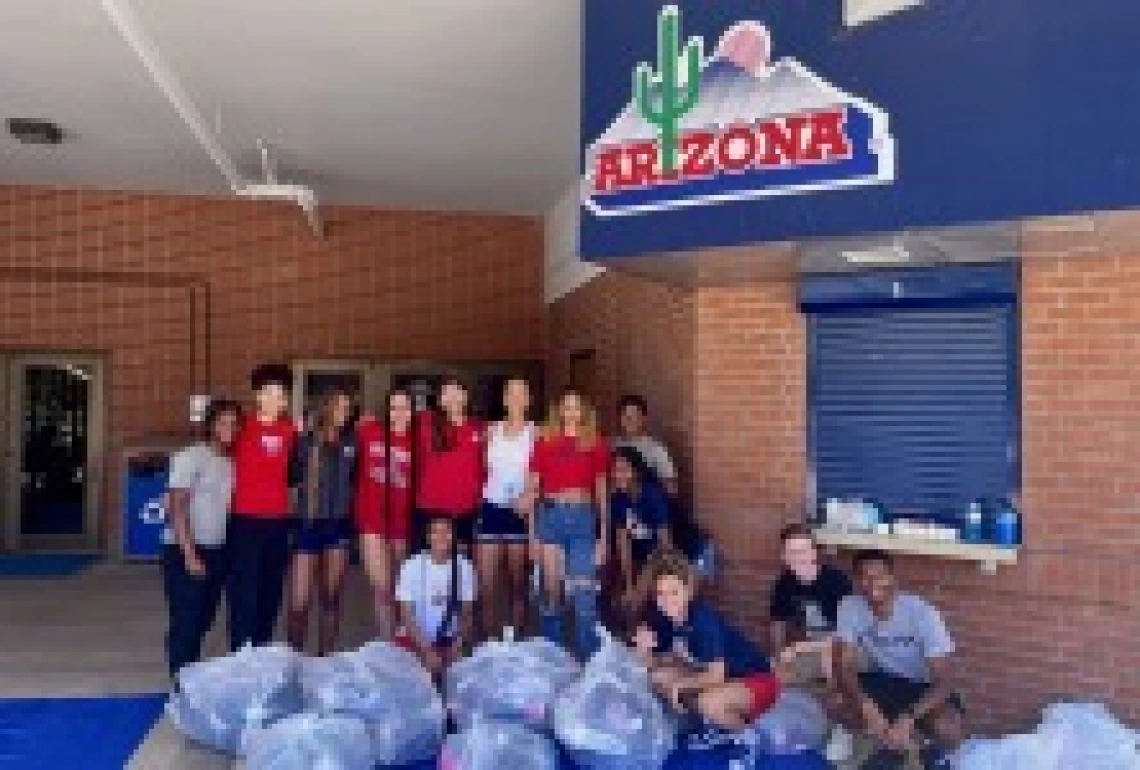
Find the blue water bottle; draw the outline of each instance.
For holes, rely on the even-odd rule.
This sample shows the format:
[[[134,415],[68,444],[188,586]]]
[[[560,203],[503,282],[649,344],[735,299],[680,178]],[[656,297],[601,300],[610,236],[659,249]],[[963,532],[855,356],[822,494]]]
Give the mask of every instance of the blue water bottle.
[[[995,544],[1004,547],[1017,547],[1020,543],[1020,516],[1012,505],[1004,503],[999,508],[995,521]]]
[[[976,500],[970,503],[965,515],[965,521],[963,531],[963,540],[968,543],[982,543],[984,538],[983,525],[984,519],[980,501]]]

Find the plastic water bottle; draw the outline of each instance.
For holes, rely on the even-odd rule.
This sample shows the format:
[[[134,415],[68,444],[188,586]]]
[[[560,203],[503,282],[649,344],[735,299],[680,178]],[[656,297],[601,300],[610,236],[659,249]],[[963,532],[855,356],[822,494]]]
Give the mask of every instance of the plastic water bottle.
[[[1020,526],[1020,516],[1011,505],[1003,504],[999,510],[995,522],[995,543],[1004,547],[1014,547],[1020,544],[1019,532]]]
[[[983,539],[983,516],[981,506],[978,501],[972,501],[966,513],[963,539],[969,543],[980,543]]]

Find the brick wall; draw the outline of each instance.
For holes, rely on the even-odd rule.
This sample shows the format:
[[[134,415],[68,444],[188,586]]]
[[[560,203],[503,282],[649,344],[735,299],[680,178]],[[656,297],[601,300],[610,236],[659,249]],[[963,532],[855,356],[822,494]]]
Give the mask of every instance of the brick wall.
[[[1025,229],[1021,295],[1023,501],[1027,546],[1019,563],[987,577],[974,565],[927,559],[900,559],[899,572],[904,584],[928,596],[943,609],[962,649],[960,680],[980,730],[1010,730],[1029,725],[1044,704],[1065,697],[1093,698],[1108,703],[1123,718],[1140,724],[1140,519],[1136,458],[1140,456],[1140,239],[1140,214],[1109,214],[1067,223],[1029,223]],[[766,596],[777,565],[776,533],[782,522],[802,514],[805,484],[805,328],[795,307],[793,283],[769,282],[672,294],[693,313],[693,367],[692,402],[680,408],[692,418],[691,447],[697,505],[726,553],[726,579],[716,594],[729,613],[759,637],[766,623]],[[552,338],[552,360],[558,360],[564,340],[600,340],[599,356],[615,371],[626,354],[620,331],[624,325],[654,327],[670,315],[652,302],[635,315],[616,312],[624,281],[643,295],[675,292],[609,276],[588,285],[557,307],[551,317],[569,325]],[[641,369],[648,374],[677,365],[671,346],[641,348],[641,356],[658,358]],[[653,392],[654,385],[624,377],[621,386]]]
[[[379,211],[353,207],[325,207],[326,238],[313,238],[295,206],[277,203],[41,188],[0,187],[0,350],[99,352],[109,359],[109,451],[146,434],[185,430],[189,395],[204,387],[208,368],[211,392],[244,395],[249,368],[261,360],[315,357],[416,357],[458,360],[539,359],[544,353],[541,223],[533,219],[479,215]],[[204,342],[207,310],[211,332],[208,362]],[[108,510],[115,510],[115,483],[109,484]]]
[[[685,478],[691,478],[691,453],[694,424],[693,400],[696,307],[692,293],[617,273],[605,273],[554,303],[549,310],[548,378],[551,395],[570,385],[571,356],[593,350],[593,374],[586,388],[602,415],[607,432],[615,429],[616,403],[623,393],[634,392],[644,394],[649,404],[652,431],[667,444]]]

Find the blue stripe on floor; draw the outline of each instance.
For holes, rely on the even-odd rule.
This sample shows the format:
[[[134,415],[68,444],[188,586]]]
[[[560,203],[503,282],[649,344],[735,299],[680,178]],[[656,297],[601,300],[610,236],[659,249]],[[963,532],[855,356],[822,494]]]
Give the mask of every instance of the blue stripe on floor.
[[[87,698],[0,698],[0,770],[122,770],[161,716],[166,695],[135,696]]]

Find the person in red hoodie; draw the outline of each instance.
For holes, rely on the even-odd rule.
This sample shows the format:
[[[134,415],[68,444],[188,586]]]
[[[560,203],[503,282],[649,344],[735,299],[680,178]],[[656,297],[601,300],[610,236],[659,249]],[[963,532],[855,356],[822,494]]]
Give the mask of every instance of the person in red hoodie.
[[[262,364],[252,372],[251,381],[256,411],[244,419],[233,448],[234,491],[226,541],[228,570],[226,588],[231,649],[236,651],[248,644],[259,646],[271,642],[283,595],[285,578],[290,556],[291,504],[289,471],[290,459],[297,437],[297,426],[287,413],[292,374],[288,366],[281,364]]]
[[[455,540],[462,550],[469,553],[473,544],[476,513],[481,503],[484,468],[485,427],[482,423],[468,415],[469,394],[466,387],[456,376],[444,378],[440,388],[438,409],[421,414],[417,430],[416,452],[418,467],[416,510],[413,516],[413,539],[417,550],[427,547],[427,525],[434,517],[445,516],[451,518],[454,525]]]
[[[365,416],[357,426],[358,462],[357,485],[354,511],[363,564],[372,589],[379,638],[391,639],[394,622],[394,588],[398,571],[406,556],[410,532],[414,462],[413,453],[413,404],[411,395],[406,390],[396,389],[388,394],[383,413],[377,417]]]

